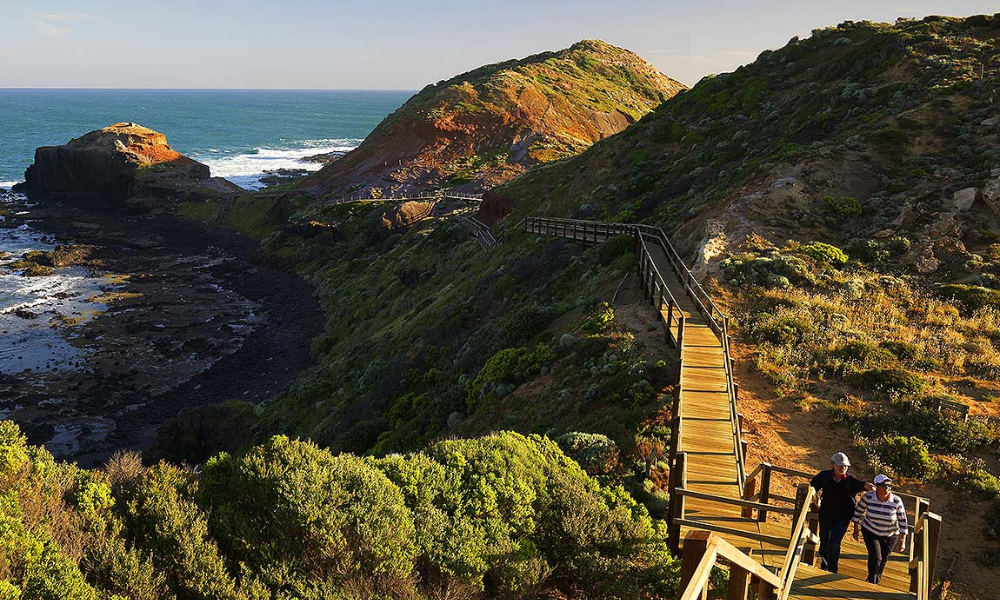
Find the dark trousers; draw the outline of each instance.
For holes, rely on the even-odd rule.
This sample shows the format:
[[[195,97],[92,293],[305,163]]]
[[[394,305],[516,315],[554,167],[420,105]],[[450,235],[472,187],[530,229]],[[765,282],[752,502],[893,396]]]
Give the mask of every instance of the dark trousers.
[[[837,520],[830,518],[825,518],[821,516],[819,522],[820,547],[818,551],[821,559],[823,569],[833,573],[837,573],[839,564],[842,540],[847,530],[850,519]]]
[[[868,574],[867,581],[876,584],[880,583],[881,577],[891,551],[896,547],[898,540],[898,535],[886,536],[880,536],[863,527],[861,529],[868,555]]]

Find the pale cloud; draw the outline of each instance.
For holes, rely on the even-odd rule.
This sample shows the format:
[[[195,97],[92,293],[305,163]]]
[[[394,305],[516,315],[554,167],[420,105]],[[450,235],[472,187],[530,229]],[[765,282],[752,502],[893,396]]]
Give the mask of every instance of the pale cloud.
[[[31,26],[37,34],[48,37],[64,37],[72,32],[71,25],[83,21],[95,20],[97,17],[93,15],[82,13],[58,13],[56,14],[48,14],[38,15],[30,19]]]

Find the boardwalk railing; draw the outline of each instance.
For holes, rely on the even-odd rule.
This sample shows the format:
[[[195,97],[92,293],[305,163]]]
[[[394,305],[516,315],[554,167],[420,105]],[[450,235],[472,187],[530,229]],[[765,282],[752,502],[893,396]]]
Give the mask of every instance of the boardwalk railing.
[[[910,578],[910,591],[917,595],[917,600],[929,600],[931,587],[933,582],[936,565],[937,548],[941,526],[941,517],[931,512],[924,512],[918,519],[913,529],[913,541],[910,547],[911,555],[911,560],[909,564]]]
[[[422,200],[437,199],[452,199],[463,200],[477,203],[482,201],[482,194],[472,194],[440,191],[438,192],[423,192],[416,194],[404,194],[397,196],[394,193],[387,196],[376,198],[356,194],[351,196],[332,199],[325,201],[326,204],[336,204],[356,202],[374,202]]]
[[[474,217],[464,215],[459,217],[460,222],[472,231],[473,235],[481,247],[485,250],[491,250],[497,246],[499,242],[493,235],[489,227]]]
[[[737,407],[738,389],[734,379],[734,361],[731,354],[732,348],[727,315],[721,311],[681,259],[665,233],[660,228],[642,224],[610,223],[571,219],[540,217],[529,217],[524,220],[524,228],[531,233],[558,236],[588,243],[600,243],[615,236],[626,235],[635,236],[639,275],[642,279],[645,298],[649,299],[664,322],[668,337],[682,354],[685,319],[683,311],[669,290],[663,276],[658,270],[649,251],[649,244],[656,244],[662,249],[685,292],[722,344],[731,417],[733,441],[738,465],[738,485],[743,486],[745,478],[745,452]],[[672,429],[671,452],[680,447],[679,414],[680,381],[675,398],[675,425]],[[679,356],[682,365],[684,356]]]
[[[694,600],[704,598],[712,567],[722,558],[730,564],[730,581],[726,596],[727,600],[745,600],[748,596],[750,575],[756,576],[760,583],[757,593],[759,599],[772,598],[787,600],[792,589],[806,543],[818,544],[819,540],[817,535],[807,524],[808,509],[815,499],[815,490],[807,484],[801,484],[797,491],[796,505],[792,512],[792,527],[788,538],[769,536],[740,531],[741,536],[760,541],[788,546],[780,565],[775,572],[757,563],[750,553],[736,548],[724,540],[717,532],[697,521],[692,522],[692,526],[702,526],[697,530],[690,531],[685,539],[681,570],[681,600]],[[751,571],[749,564],[757,565]]]
[[[744,499],[750,503],[744,506],[751,506],[758,511],[757,520],[765,523],[768,513],[786,514],[786,508],[770,504],[771,502],[794,503],[796,499],[771,492],[772,473],[788,477],[793,481],[810,481],[814,474],[770,464],[765,462],[760,464],[748,475],[744,490]],[[894,494],[902,499],[907,515],[908,522],[915,524],[907,531],[907,544],[910,560],[914,559],[920,547],[917,524],[930,513],[936,521],[931,527],[940,528],[940,517],[929,512],[930,500],[924,497],[893,490]],[[931,549],[928,556],[937,557],[937,532],[931,537]],[[812,510],[809,514],[810,527],[814,529],[818,527],[818,512]],[[807,549],[804,560],[811,563],[814,557],[814,549]],[[932,558],[929,568],[931,579],[933,581],[934,562]],[[744,517],[753,517],[749,509],[745,509]],[[758,479],[760,483],[757,491]]]

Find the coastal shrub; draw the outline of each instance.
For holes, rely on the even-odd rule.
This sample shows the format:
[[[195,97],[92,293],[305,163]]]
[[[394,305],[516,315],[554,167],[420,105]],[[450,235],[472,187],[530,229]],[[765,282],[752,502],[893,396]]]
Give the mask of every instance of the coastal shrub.
[[[800,252],[819,262],[835,266],[845,265],[849,257],[839,248],[832,245],[820,242],[812,242],[799,248]]]
[[[961,466],[957,475],[956,481],[963,490],[969,491],[985,499],[1000,502],[1000,480],[989,472],[983,459],[979,458],[972,459],[960,459]],[[992,520],[996,523],[1000,518],[1000,513],[994,513]]]
[[[209,533],[208,517],[193,500],[197,489],[197,480],[193,473],[162,462],[145,473],[128,505],[124,515],[128,533],[136,542],[150,552],[157,570],[165,575],[171,587],[184,597],[201,598],[251,598],[257,587],[252,584],[244,590],[228,571],[223,554]]]
[[[897,358],[901,360],[912,360],[916,358],[919,352],[919,348],[916,344],[898,341],[882,341],[879,346],[889,352]]]
[[[864,211],[862,204],[857,198],[846,196],[841,197],[833,196],[824,196],[823,201],[824,207],[826,211],[838,217],[845,218],[857,217],[862,215]]]
[[[866,369],[887,366],[895,361],[895,356],[887,350],[864,341],[858,340],[853,340],[830,352],[831,357],[856,364],[859,369]]]
[[[463,583],[472,585],[492,596],[511,597],[543,582],[555,586],[586,587],[596,598],[667,597],[676,581],[677,564],[663,545],[665,529],[652,523],[644,510],[619,488],[602,488],[563,453],[555,442],[546,438],[504,432],[478,439],[441,441],[419,454],[389,456],[374,463],[400,489],[414,516],[420,554],[416,564],[428,566],[421,575],[433,588]]]
[[[619,461],[619,450],[614,441],[602,434],[575,432],[570,432],[559,436],[555,440],[566,454],[575,461],[590,475],[607,475],[617,469]]]
[[[801,314],[790,314],[756,313],[748,324],[748,333],[755,342],[762,343],[768,343],[778,346],[789,346],[800,343],[806,335],[813,331],[814,325],[807,315]]]
[[[525,347],[502,349],[487,361],[475,379],[466,385],[467,406],[471,412],[480,406],[511,390],[531,377],[538,374],[543,364],[555,359],[553,351],[546,344],[539,344],[532,350]]]
[[[606,302],[602,302],[597,307],[592,314],[587,317],[582,324],[580,329],[587,333],[594,334],[605,332],[612,325],[614,318],[614,309]]]
[[[599,245],[596,250],[598,261],[605,266],[610,265],[623,256],[631,253],[634,243],[634,237],[626,235],[618,235]]]
[[[416,551],[412,518],[399,489],[368,461],[348,454],[334,455],[310,442],[294,441],[284,436],[277,436],[238,459],[222,453],[205,464],[202,480],[204,501],[212,506],[210,526],[214,536],[230,549],[229,556],[255,569],[264,569],[272,565],[283,565],[294,573],[303,573],[309,578],[344,577],[358,573],[378,577],[401,578],[409,575]]]
[[[964,284],[948,284],[940,286],[939,293],[944,297],[953,299],[962,303],[968,314],[984,307],[1000,308],[1000,290]]]
[[[28,460],[27,439],[13,420],[1,420],[0,425],[0,478],[10,478],[17,474]]]
[[[949,415],[930,406],[913,408],[904,415],[899,425],[900,429],[910,435],[918,436],[936,451],[948,453],[961,453],[976,449],[995,441],[985,423],[974,419],[967,420]]]
[[[919,376],[899,368],[878,368],[865,371],[857,375],[857,382],[862,386],[870,390],[878,397],[889,400],[909,399],[917,395],[925,389],[927,385],[926,381]]]
[[[28,528],[16,491],[10,490],[0,493],[0,570],[10,582],[7,593],[14,594],[13,590],[19,589],[25,598],[40,598],[55,600],[97,600],[101,597],[96,590],[87,583],[77,565],[42,528]]]
[[[877,455],[881,463],[899,477],[903,477],[923,480],[933,476],[936,470],[936,466],[929,453],[928,446],[924,441],[917,437],[897,436],[890,435],[881,437],[876,443]]]
[[[760,256],[753,254],[739,254],[726,259],[720,265],[725,279],[736,284],[757,285],[771,288],[786,289],[792,284],[799,285],[812,282],[813,278],[807,263],[798,257],[773,252],[767,256]]]

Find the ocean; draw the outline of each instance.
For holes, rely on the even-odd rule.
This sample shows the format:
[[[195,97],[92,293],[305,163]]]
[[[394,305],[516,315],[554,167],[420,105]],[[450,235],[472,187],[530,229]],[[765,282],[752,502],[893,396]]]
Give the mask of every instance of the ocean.
[[[170,145],[176,150],[209,166],[213,176],[221,176],[247,188],[259,187],[259,178],[265,170],[284,168],[319,169],[319,164],[299,162],[304,156],[351,149],[357,146],[383,118],[403,104],[412,91],[301,90],[100,90],[0,89],[0,187],[9,187],[22,179],[37,146],[61,145],[88,132],[118,122],[134,122],[165,134]]]
[[[101,90],[22,90],[0,89],[0,189],[23,180],[25,169],[32,163],[35,147],[66,144],[70,139],[116,122],[132,121],[165,134],[172,148],[211,167],[212,176],[222,176],[249,189],[260,187],[259,178],[267,170],[286,168],[319,169],[320,164],[299,162],[302,156],[354,149],[386,115],[398,108],[412,93],[401,91]],[[23,195],[0,191],[0,374],[80,369],[86,359],[71,343],[74,328],[54,327],[59,322],[84,322],[107,308],[94,298],[116,288],[114,283],[78,267],[61,268],[44,277],[24,277],[10,266],[28,251],[51,251],[59,241],[5,215],[6,208],[25,202]],[[6,414],[0,401],[0,419]]]

